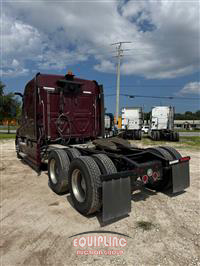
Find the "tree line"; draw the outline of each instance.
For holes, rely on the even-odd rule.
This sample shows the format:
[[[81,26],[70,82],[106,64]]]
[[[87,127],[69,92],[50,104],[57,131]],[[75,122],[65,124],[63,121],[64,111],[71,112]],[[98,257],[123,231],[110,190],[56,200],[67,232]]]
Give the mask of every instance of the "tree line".
[[[0,124],[3,124],[3,122],[6,122],[8,127],[8,133],[10,133],[10,125],[13,120],[18,120],[21,114],[21,102],[18,101],[14,94],[15,93],[6,93],[5,90],[6,85],[1,82],[3,81],[0,81]]]
[[[174,119],[177,120],[200,120],[200,110],[195,111],[197,112],[186,111],[185,113],[175,113]],[[148,120],[146,121],[150,120],[150,118],[151,112],[148,112],[144,113],[144,120]]]

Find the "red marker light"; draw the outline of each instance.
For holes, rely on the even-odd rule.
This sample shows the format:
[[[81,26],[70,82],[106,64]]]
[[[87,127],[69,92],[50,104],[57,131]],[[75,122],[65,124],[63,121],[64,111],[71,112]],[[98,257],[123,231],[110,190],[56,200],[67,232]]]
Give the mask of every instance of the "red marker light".
[[[158,177],[158,173],[156,172],[154,172],[152,176],[155,182],[156,180],[157,182]]]
[[[190,157],[188,155],[187,157],[183,157],[178,160],[181,162],[189,161],[190,159]]]
[[[148,176],[146,175],[145,174],[142,178],[143,183],[146,184],[148,181]]]

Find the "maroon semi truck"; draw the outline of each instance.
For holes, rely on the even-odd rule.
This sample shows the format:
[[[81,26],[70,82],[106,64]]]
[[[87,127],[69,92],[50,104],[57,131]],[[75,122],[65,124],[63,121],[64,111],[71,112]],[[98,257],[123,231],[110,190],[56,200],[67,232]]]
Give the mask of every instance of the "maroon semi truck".
[[[16,135],[16,148],[17,156],[25,161],[37,171],[41,171],[44,166],[48,164],[49,185],[54,192],[58,194],[70,193],[74,208],[84,215],[102,211],[103,223],[118,218],[128,214],[131,210],[131,192],[139,181],[148,189],[159,190],[168,190],[174,193],[182,191],[189,186],[189,163],[190,157],[183,157],[173,147],[163,146],[144,149],[132,146],[126,141],[117,137],[104,139],[104,101],[103,86],[94,81],[76,78],[70,72],[66,75],[50,75],[38,73],[32,80],[27,83],[24,94],[15,93],[22,96],[23,102],[21,123]]]

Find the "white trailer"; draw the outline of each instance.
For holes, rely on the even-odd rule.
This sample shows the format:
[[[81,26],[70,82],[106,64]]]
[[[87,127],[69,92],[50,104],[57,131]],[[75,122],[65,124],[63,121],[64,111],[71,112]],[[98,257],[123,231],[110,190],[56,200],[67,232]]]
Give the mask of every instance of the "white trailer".
[[[123,136],[126,138],[136,139],[140,140],[141,138],[141,130],[143,123],[143,115],[142,108],[140,107],[131,107],[129,108],[125,107],[127,108],[122,108],[122,124]]]
[[[179,134],[176,132],[174,132],[174,107],[170,106],[155,106],[157,107],[153,107],[151,113],[151,117],[150,126],[149,135],[153,140],[157,140],[166,139],[172,141],[179,141]]]

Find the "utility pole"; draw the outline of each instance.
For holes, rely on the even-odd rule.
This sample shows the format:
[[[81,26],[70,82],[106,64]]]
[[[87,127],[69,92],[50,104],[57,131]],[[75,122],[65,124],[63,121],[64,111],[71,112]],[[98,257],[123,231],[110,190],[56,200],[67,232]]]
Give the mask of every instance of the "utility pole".
[[[121,57],[123,56],[123,52],[122,45],[124,43],[132,43],[130,42],[117,42],[119,43],[114,43],[110,45],[117,45],[116,49],[117,51],[117,56],[116,54],[117,60],[117,74],[116,91],[116,115],[115,113],[116,119],[116,125],[115,123],[116,127],[118,124],[119,108],[119,104],[120,88],[120,71]]]

